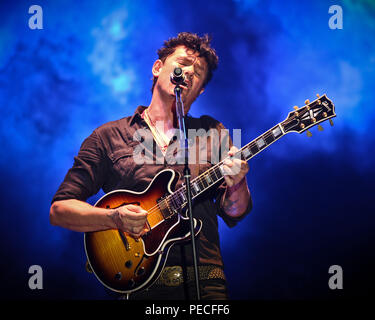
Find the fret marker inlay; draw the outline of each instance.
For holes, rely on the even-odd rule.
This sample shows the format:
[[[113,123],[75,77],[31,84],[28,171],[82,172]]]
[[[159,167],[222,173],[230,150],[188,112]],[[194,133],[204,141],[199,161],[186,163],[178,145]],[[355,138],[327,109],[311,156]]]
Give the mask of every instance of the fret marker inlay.
[[[276,127],[272,132],[275,138],[277,138],[281,133],[281,131],[279,127]]]
[[[197,194],[200,190],[198,185],[196,184],[198,183],[193,183],[193,186],[194,188],[197,192]]]
[[[265,143],[263,139],[264,138],[259,138],[261,139],[258,139],[256,143],[257,143],[258,148],[261,149],[264,145],[265,147]]]
[[[246,147],[242,152],[245,157],[247,158],[251,156],[251,154],[250,150]]]
[[[208,173],[205,177],[206,177],[206,181],[207,181],[209,185],[212,181]]]

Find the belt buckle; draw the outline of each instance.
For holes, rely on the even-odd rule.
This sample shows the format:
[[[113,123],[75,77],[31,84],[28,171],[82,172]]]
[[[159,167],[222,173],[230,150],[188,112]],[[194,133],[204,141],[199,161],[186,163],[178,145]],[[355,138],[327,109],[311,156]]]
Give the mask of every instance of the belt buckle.
[[[165,285],[168,286],[178,286],[183,283],[183,277],[182,268],[179,266],[175,266],[171,267],[166,267],[163,272],[162,274],[162,278]]]

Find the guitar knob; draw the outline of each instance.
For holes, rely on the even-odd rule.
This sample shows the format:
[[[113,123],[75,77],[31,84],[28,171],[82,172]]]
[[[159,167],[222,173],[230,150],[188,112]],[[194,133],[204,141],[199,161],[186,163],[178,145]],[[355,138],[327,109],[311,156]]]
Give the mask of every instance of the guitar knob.
[[[125,267],[127,268],[131,268],[132,266],[132,262],[133,261],[129,260],[125,262]]]
[[[145,269],[146,268],[142,267],[137,271],[137,275],[140,276],[144,274],[145,273]]]
[[[116,279],[114,280],[121,280],[122,276],[122,274],[123,273],[119,272],[117,273],[116,273],[114,278]]]

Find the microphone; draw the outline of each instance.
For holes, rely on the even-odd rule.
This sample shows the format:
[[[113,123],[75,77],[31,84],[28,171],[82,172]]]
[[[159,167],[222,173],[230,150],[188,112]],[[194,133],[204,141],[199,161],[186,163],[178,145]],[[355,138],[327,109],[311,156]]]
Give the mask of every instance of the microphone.
[[[183,72],[182,68],[178,67],[176,67],[171,74],[170,77],[171,82],[176,85],[182,84],[186,84],[184,83],[185,79],[185,76]]]

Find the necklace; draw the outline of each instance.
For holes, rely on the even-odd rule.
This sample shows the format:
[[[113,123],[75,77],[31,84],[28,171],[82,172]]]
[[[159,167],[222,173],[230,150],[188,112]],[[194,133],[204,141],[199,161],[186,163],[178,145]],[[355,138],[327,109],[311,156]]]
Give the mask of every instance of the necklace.
[[[153,135],[155,140],[161,149],[164,155],[168,147],[169,141],[169,140],[165,134],[160,132],[157,127],[156,125],[151,118],[149,114],[148,109],[146,109],[144,113],[145,117],[144,118],[147,124],[148,124]]]

